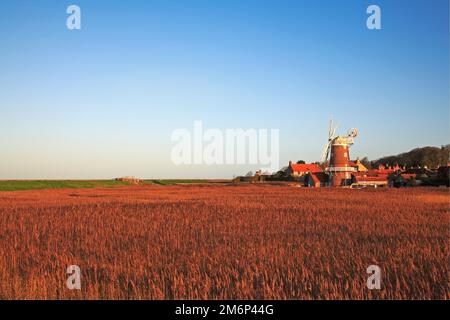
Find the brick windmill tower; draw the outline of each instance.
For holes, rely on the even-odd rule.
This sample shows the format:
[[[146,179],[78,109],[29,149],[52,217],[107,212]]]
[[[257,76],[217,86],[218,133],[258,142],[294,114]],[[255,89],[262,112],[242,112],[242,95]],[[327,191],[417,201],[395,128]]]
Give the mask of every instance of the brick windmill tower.
[[[331,119],[329,128],[328,141],[323,150],[322,157],[322,162],[326,162],[329,156],[329,166],[325,170],[329,176],[329,181],[331,186],[341,186],[350,185],[351,173],[357,170],[349,165],[350,160],[349,151],[349,147],[354,144],[354,139],[358,133],[358,129],[351,129],[346,136],[334,136],[338,126],[333,128],[333,123]]]

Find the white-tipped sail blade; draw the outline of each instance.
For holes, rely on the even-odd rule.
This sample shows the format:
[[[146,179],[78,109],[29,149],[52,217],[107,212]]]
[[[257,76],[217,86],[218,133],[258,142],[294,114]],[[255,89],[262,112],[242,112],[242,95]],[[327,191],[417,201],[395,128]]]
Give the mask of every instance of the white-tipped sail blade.
[[[330,140],[333,139],[338,128],[338,126],[337,124],[334,128],[333,130],[332,128],[332,134],[331,132]]]
[[[323,149],[321,158],[322,162],[326,162],[328,158],[330,144],[330,140],[327,144],[326,143]]]
[[[333,132],[332,134],[333,128],[333,123],[332,119],[330,119],[329,128],[328,134],[328,138],[331,139]]]

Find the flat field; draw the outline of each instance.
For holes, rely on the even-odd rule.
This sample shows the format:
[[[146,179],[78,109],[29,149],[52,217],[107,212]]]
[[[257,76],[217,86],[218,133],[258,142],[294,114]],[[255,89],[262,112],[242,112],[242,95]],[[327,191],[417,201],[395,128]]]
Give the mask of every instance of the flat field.
[[[14,191],[29,190],[52,189],[56,189],[69,188],[73,189],[86,188],[111,188],[131,185],[131,183],[124,181],[118,181],[109,179],[111,180],[0,180],[0,191]],[[221,183],[225,180],[205,180],[193,179],[185,180],[177,179],[154,179],[152,180],[144,180],[142,184],[154,184],[165,185],[178,184],[201,183]]]
[[[0,192],[0,299],[346,299],[449,299],[449,189],[427,188],[361,190],[339,189],[309,189],[286,186],[248,185],[151,185],[110,188],[34,190]],[[66,286],[66,267],[77,264],[81,269],[81,290],[69,290]],[[381,290],[368,290],[366,268],[375,264],[381,268]]]

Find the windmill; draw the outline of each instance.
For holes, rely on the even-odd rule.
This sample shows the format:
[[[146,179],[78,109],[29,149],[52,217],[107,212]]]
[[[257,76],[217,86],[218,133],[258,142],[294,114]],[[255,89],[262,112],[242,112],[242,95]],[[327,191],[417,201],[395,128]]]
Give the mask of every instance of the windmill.
[[[338,186],[347,185],[349,180],[351,179],[351,173],[357,170],[350,165],[349,147],[354,144],[354,138],[358,135],[358,130],[355,128],[349,130],[346,136],[335,135],[338,126],[333,127],[333,121],[330,120],[328,135],[328,140],[323,149],[322,156],[322,162],[326,162],[329,156],[329,167],[327,167],[325,171],[329,174],[330,180],[330,184],[333,186]]]

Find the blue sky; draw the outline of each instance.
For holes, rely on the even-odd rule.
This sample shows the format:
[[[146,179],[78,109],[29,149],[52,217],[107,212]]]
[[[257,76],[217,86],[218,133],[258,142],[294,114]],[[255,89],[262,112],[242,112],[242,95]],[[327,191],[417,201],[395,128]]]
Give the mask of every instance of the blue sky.
[[[144,1],[56,0],[28,1],[0,1],[0,179],[48,178],[107,178],[125,175],[153,178],[219,178],[242,174],[258,167],[243,165],[172,165],[170,158],[172,131],[177,128],[192,129],[194,120],[201,120],[205,128],[280,129],[280,160],[282,166],[290,160],[317,161],[326,140],[328,121],[331,115],[340,125],[340,133],[357,126],[360,134],[351,150],[352,158],[367,156],[372,159],[409,150],[418,146],[449,144],[449,4],[447,0],[421,1],[391,0],[353,1],[263,1],[259,0],[231,1]],[[68,30],[66,9],[72,3],[81,7],[82,30]],[[366,29],[367,7],[371,4],[380,5],[382,30]]]

